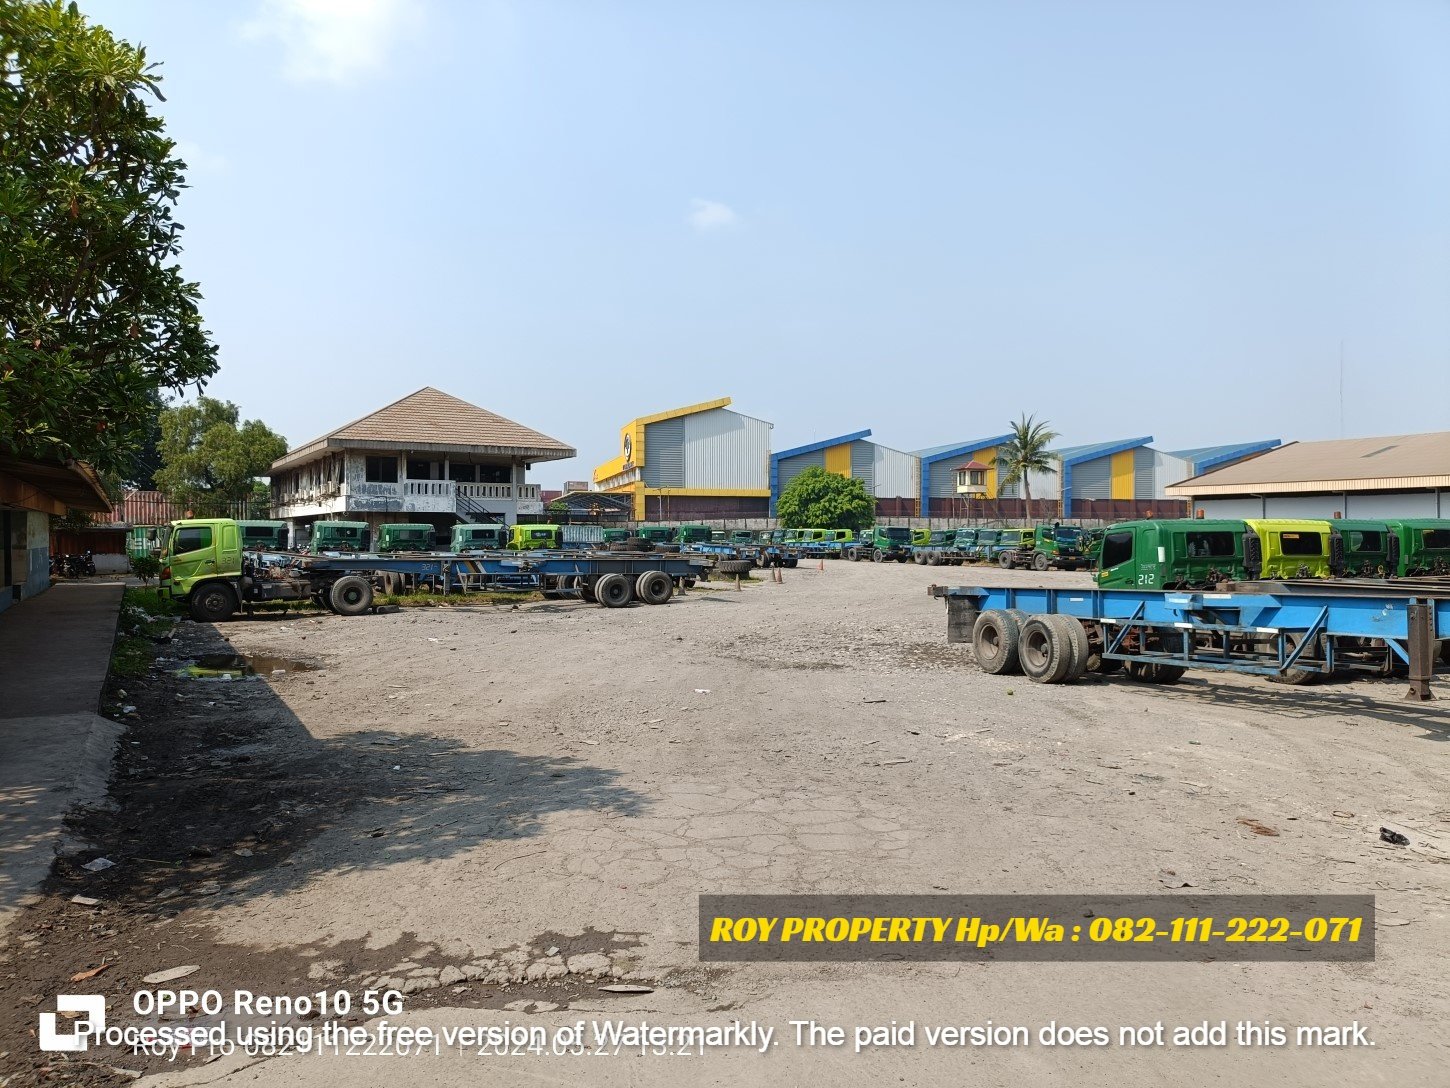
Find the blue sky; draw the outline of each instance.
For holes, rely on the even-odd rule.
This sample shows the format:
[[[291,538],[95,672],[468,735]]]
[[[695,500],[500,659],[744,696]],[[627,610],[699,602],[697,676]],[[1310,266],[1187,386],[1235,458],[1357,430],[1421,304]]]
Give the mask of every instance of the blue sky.
[[[776,449],[869,427],[879,442],[907,449],[998,433],[1023,410],[1049,419],[1068,444],[1152,433],[1164,449],[1266,437],[1324,439],[1341,434],[1338,358],[1345,351],[1344,434],[1450,429],[1450,6],[1435,0],[1127,3],[604,0],[417,0],[81,0],[85,12],[163,63],[168,124],[192,168],[178,216],[187,227],[186,272],[201,283],[223,367],[209,389],[300,442],[428,383],[569,441],[581,458],[535,471],[550,486],[614,455],[619,426],[636,415],[730,394],[738,410],[773,421]]]

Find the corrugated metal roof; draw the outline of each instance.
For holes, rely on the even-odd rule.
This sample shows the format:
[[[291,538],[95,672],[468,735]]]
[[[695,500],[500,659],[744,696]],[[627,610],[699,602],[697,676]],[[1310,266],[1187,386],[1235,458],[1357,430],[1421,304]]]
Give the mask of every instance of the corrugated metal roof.
[[[1010,439],[1012,435],[1008,434],[964,442],[956,442],[928,448],[911,451],[924,462],[940,460],[949,457],[962,455],[973,451],[998,445]]]
[[[1187,462],[1201,473],[1226,462],[1238,460],[1268,451],[1281,445],[1281,439],[1272,439],[1253,442],[1235,443],[1172,451],[1167,455]]]
[[[728,396],[679,408],[664,411],[639,417],[631,421],[629,425],[644,425],[659,422],[729,406],[732,402],[732,398]]]
[[[857,432],[773,453],[771,458],[778,460],[814,452],[868,438],[872,433],[870,429],[866,429]]]
[[[1166,489],[1171,496],[1245,493],[1302,492],[1321,490],[1369,490],[1450,486],[1450,431],[1419,434],[1291,443],[1257,456],[1200,475]]]
[[[1141,437],[1060,448],[1050,451],[1051,455],[1068,464],[1091,460],[1147,445],[1153,441],[1152,435]]]
[[[273,473],[312,459],[326,449],[344,446],[403,449],[451,449],[498,450],[543,461],[573,457],[577,451],[558,440],[429,386],[292,450],[270,467]]]

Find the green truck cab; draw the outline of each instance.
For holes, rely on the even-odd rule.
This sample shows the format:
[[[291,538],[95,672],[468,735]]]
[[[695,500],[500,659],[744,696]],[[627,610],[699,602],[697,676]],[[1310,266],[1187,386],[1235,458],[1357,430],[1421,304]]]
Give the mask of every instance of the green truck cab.
[[[210,616],[198,616],[196,604],[192,599],[193,590],[207,582],[238,577],[242,570],[242,543],[238,523],[229,519],[188,519],[172,523],[164,544],[161,558],[162,566],[158,581],[159,592],[189,604],[194,618],[206,619]],[[236,594],[224,580],[225,592]]]
[[[640,525],[633,534],[637,537],[648,541],[652,544],[665,544],[673,542],[675,530],[669,526],[646,525]]]
[[[368,522],[319,521],[313,523],[311,536],[305,551],[314,554],[325,552],[368,552],[371,537]]]
[[[509,544],[510,548],[517,550],[557,549],[562,547],[562,529],[560,525],[540,524],[520,524],[512,527]]]
[[[1330,548],[1334,572],[1337,576],[1358,577],[1383,577],[1397,573],[1399,553],[1399,539],[1387,522],[1362,519],[1341,519],[1329,523],[1331,537]]]
[[[1398,542],[1399,557],[1396,565],[1398,576],[1409,577],[1421,575],[1450,574],[1450,519],[1406,519],[1389,522],[1389,526]]]
[[[712,531],[709,526],[703,525],[688,524],[677,527],[674,532],[673,542],[683,544],[707,543],[712,541]]]
[[[994,556],[996,547],[1000,541],[1002,529],[996,528],[981,528],[976,531],[975,540],[968,557],[975,560],[990,560]]]
[[[733,544],[753,544],[761,541],[757,537],[756,532],[751,530],[731,530],[726,537],[726,542]],[[767,535],[764,539],[768,539]]]
[[[432,551],[435,528],[428,523],[389,523],[381,526],[378,533],[377,548],[379,553]]]
[[[999,554],[999,564],[1005,568],[1028,566],[1037,571],[1052,569],[1083,569],[1090,564],[1083,545],[1084,532],[1081,527],[1056,523],[1049,525],[1039,525],[1030,530],[1022,530],[1016,551],[1004,551]]]
[[[1285,519],[1244,519],[1248,531],[1243,544],[1244,568],[1249,579],[1324,578],[1332,576],[1330,524],[1321,520]]]
[[[846,545],[844,555],[853,561],[866,559],[876,562],[895,561],[905,563],[911,558],[912,532],[908,527],[877,526],[861,531],[856,540]]]
[[[1220,582],[1246,577],[1244,554],[1246,538],[1245,523],[1237,520],[1161,519],[1119,523],[1105,528],[1101,542],[1096,583],[1102,588],[1140,588],[1165,590],[1210,587]]]
[[[951,546],[965,558],[971,557],[977,544],[980,530],[974,528],[959,528],[955,532]]]
[[[472,551],[502,549],[508,546],[509,534],[509,526],[497,524],[480,524],[464,523],[453,526],[450,535],[450,551],[457,553]]]
[[[237,521],[244,550],[283,551],[287,549],[290,535],[287,523],[279,521]]]
[[[606,528],[602,530],[601,543],[608,544],[622,543],[630,538],[633,534],[631,530],[620,528]]]
[[[928,545],[931,534],[931,530],[926,528],[913,528],[910,530],[911,536],[911,544],[918,547]]]

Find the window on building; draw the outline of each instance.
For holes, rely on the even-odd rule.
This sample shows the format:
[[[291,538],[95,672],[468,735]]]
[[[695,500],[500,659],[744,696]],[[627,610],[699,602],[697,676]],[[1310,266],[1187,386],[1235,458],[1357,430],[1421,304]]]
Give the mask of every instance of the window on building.
[[[407,473],[407,478],[411,480],[429,480],[434,478],[433,469],[434,463],[428,460],[414,459],[408,459],[406,463]]]
[[[1233,557],[1235,553],[1235,535],[1228,531],[1201,531],[1186,533],[1186,555],[1190,558]]]
[[[1121,531],[1107,534],[1104,538],[1100,558],[1100,567],[1104,569],[1112,567],[1131,560],[1133,556],[1133,533],[1129,531]]]
[[[398,466],[396,457],[376,457],[370,456],[365,458],[365,481],[371,483],[396,483],[398,479],[397,472]]]
[[[477,466],[471,463],[463,463],[451,461],[448,466],[448,478],[453,481],[475,483]]]
[[[505,464],[484,464],[479,466],[479,482],[486,483],[511,483],[512,466]]]
[[[969,473],[969,482],[970,486],[977,487],[985,486],[985,470],[971,470]]]
[[[1323,555],[1322,534],[1313,532],[1285,532],[1280,534],[1281,550],[1285,556],[1318,556]]]
[[[176,530],[172,543],[171,552],[175,555],[210,548],[212,541],[212,530],[208,525],[198,527],[187,527]]]

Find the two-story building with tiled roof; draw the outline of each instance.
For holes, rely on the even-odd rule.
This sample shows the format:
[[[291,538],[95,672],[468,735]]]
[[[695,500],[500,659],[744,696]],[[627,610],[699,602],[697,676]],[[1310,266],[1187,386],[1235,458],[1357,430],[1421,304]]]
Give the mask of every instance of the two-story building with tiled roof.
[[[563,442],[436,389],[427,387],[291,450],[271,467],[273,517],[290,523],[294,544],[307,539],[311,524],[319,519],[365,521],[375,527],[386,522],[427,522],[443,533],[460,521],[500,521],[512,524],[544,513],[538,485],[526,482],[527,469],[535,463],[572,458],[577,452]]]

